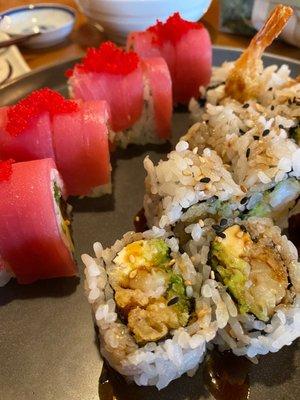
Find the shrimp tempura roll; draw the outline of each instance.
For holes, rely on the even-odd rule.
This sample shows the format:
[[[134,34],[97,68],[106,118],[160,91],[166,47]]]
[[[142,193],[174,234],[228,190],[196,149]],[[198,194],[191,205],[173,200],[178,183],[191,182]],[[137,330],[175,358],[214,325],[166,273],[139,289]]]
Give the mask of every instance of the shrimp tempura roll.
[[[85,270],[86,280],[85,284],[89,301],[92,305],[99,330],[101,353],[113,368],[126,377],[140,385],[156,385],[158,389],[165,387],[173,380],[185,373],[194,371],[203,359],[207,342],[215,337],[217,325],[210,307],[210,299],[203,299],[200,294],[202,277],[195,269],[191,260],[186,253],[179,253],[177,240],[173,237],[168,238],[165,231],[157,228],[143,233],[128,232],[110,248],[103,250],[99,242],[94,244],[96,260],[86,254],[82,258],[86,266]]]

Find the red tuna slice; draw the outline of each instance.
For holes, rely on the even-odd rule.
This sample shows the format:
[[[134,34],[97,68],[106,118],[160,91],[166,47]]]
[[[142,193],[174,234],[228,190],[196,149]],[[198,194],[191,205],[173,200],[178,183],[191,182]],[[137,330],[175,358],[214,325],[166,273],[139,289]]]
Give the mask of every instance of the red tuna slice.
[[[3,159],[12,158],[16,161],[27,161],[42,158],[50,158],[54,157],[54,153],[52,141],[51,122],[50,117],[48,112],[44,112],[39,115],[32,118],[27,128],[20,134],[15,136],[10,134],[6,129],[7,121],[7,115],[8,107],[0,108],[0,158]]]
[[[109,105],[111,112],[111,118],[112,129],[117,132],[130,128],[140,117],[143,109],[143,80],[141,67],[139,64],[138,68],[126,75],[118,74],[101,73],[89,72],[83,73],[75,68],[73,75],[70,79],[69,83],[71,89],[71,93],[75,99],[92,100],[105,100]]]
[[[31,283],[39,279],[73,276],[76,272],[75,264],[71,253],[62,234],[61,226],[55,206],[54,187],[55,176],[58,176],[54,161],[50,159],[45,159],[13,164],[11,176],[0,182],[0,253],[2,258],[14,273],[19,283]]]
[[[91,100],[105,100],[109,105],[111,112],[111,123],[114,131],[122,131],[129,128],[140,118],[143,108],[143,81],[142,70],[139,57],[135,52],[127,52],[120,48],[111,42],[104,42],[97,48],[90,48],[80,63],[66,73],[70,77],[69,82],[70,95],[76,99]]]
[[[210,81],[212,66],[212,50],[210,38],[208,31],[204,27],[201,29],[188,31],[185,36],[177,43],[175,48],[176,70],[173,83],[174,85],[174,90],[173,94],[175,103],[187,104],[192,97],[199,98],[199,86],[206,86]]]
[[[144,58],[160,56],[164,58],[168,65],[172,79],[173,89],[173,99],[175,104],[188,104],[191,97],[199,97],[199,86],[204,86],[208,84],[211,75],[212,53],[211,41],[208,32],[202,24],[188,22],[181,19],[177,12],[164,23],[159,22],[154,26],[143,32],[133,32],[128,36],[127,43],[127,48],[135,51],[139,56]]]
[[[110,183],[110,163],[108,139],[108,124],[110,116],[108,104],[103,101],[94,101],[78,102],[78,111],[71,114],[62,114],[53,116],[53,139],[56,157],[57,166],[65,182],[66,188],[68,195],[88,195],[94,187]]]
[[[152,96],[154,109],[154,117],[156,125],[156,129],[159,137],[166,139],[171,135],[172,102],[172,83],[169,70],[167,65],[163,58],[159,57],[160,58],[150,58],[143,61],[143,69],[145,78],[149,85]]]

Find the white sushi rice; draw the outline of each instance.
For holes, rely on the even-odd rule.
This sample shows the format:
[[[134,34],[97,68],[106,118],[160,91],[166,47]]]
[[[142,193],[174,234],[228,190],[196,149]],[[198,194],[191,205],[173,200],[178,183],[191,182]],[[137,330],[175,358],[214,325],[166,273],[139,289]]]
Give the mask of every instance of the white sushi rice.
[[[115,144],[120,147],[125,148],[130,144],[144,145],[149,143],[156,144],[161,144],[166,141],[162,139],[158,136],[155,120],[154,111],[154,106],[153,99],[149,83],[147,78],[144,74],[143,79],[144,87],[143,94],[143,108],[142,113],[139,119],[129,128],[123,131],[117,132],[110,130],[109,133],[109,138],[110,142]]]
[[[250,100],[243,104],[225,95],[225,83],[229,73],[233,67],[234,63],[225,63],[220,67],[214,68],[210,85],[206,90],[200,87],[200,92],[207,102],[203,108],[193,99],[190,104],[190,109],[194,120],[198,121],[183,138],[193,146],[197,146],[200,151],[207,146],[215,150],[225,163],[229,165],[234,180],[246,192],[248,197],[254,196],[251,202],[253,208],[256,203],[260,194],[291,177],[300,178],[300,148],[294,139],[288,137],[290,128],[299,126],[300,120],[300,83],[290,78],[290,69],[284,64],[279,68],[273,65],[264,69],[258,79],[260,90],[256,99]],[[281,201],[285,209],[280,211],[280,215],[273,218],[276,223],[282,227],[286,227],[291,208],[295,208],[295,200],[300,194],[300,190],[295,190],[293,202],[289,192],[284,199],[284,192],[280,193]]]
[[[218,322],[215,317],[215,303],[219,302],[219,295],[216,282],[212,282],[211,291],[201,297],[201,286],[205,281],[200,273],[196,271],[187,254],[182,255],[180,265],[175,264],[174,271],[177,267],[184,279],[191,281],[187,288],[187,294],[195,298],[195,317],[186,327],[171,331],[170,337],[156,343],[152,342],[139,347],[125,324],[119,319],[114,298],[114,293],[109,282],[109,270],[115,268],[113,261],[118,252],[126,245],[137,240],[161,237],[165,239],[171,249],[171,254],[178,251],[178,242],[169,236],[164,230],[155,228],[144,233],[128,232],[110,248],[104,250],[99,242],[94,244],[95,258],[85,255],[81,256],[85,266],[85,287],[88,299],[92,306],[99,331],[101,352],[113,368],[129,379],[134,381],[139,385],[156,385],[159,390],[166,386],[173,380],[185,373],[193,374],[204,357],[207,342],[214,340],[218,327],[224,327],[224,318]],[[181,268],[184,263],[185,269]]]
[[[221,201],[232,200],[237,199],[244,195],[239,186],[235,184],[230,174],[226,169],[222,162],[221,158],[215,152],[206,147],[200,155],[197,148],[190,150],[188,142],[184,141],[180,141],[177,145],[174,151],[169,152],[167,161],[162,160],[155,166],[148,156],[144,161],[144,166],[147,172],[147,176],[145,181],[146,191],[144,202],[145,215],[150,226],[156,225],[162,228],[168,227],[179,220],[185,209],[196,203],[207,200],[215,196]],[[197,234],[195,230],[193,234]]]
[[[226,292],[226,287],[221,283],[216,281],[215,277],[211,277],[211,283],[206,282],[202,287],[202,295],[209,293],[213,285],[218,288],[219,296],[215,298],[218,305],[219,313],[218,318],[222,320],[224,326],[219,326],[218,334],[214,341],[221,351],[232,349],[233,353],[239,356],[246,356],[253,359],[256,356],[279,351],[283,346],[291,344],[296,338],[300,337],[300,265],[296,248],[286,237],[281,235],[280,229],[272,224],[271,220],[267,219],[250,218],[248,221],[243,222],[250,234],[271,242],[278,249],[284,262],[287,267],[291,284],[286,297],[285,304],[276,305],[274,314],[270,320],[266,323],[261,321],[251,314],[240,314],[236,306],[229,293]],[[203,271],[209,271],[210,267],[207,264],[209,258],[204,259]]]

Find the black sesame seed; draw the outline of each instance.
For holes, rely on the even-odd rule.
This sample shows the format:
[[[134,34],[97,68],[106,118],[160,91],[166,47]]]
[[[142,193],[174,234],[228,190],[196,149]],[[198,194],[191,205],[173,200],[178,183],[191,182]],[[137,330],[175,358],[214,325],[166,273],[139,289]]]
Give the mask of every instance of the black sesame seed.
[[[267,136],[270,132],[270,130],[269,129],[265,129],[262,134],[262,136]]]
[[[246,198],[245,196],[244,198],[242,198],[240,202],[241,204],[245,204],[248,200],[247,196]]]
[[[222,218],[220,221],[220,226],[224,227],[225,226],[226,226],[228,222],[226,218]]]
[[[281,124],[279,124],[279,128],[282,129],[284,129],[284,126]]]
[[[269,87],[268,90],[269,91],[273,90],[273,88],[271,87]]]
[[[198,98],[198,103],[200,107],[204,107],[206,103],[206,98],[200,98],[199,100]]]
[[[246,109],[250,106],[249,103],[245,103],[242,107],[242,108]]]
[[[239,131],[240,135],[244,135],[245,133],[246,132],[241,129],[239,129]]]
[[[249,147],[246,151],[246,157],[248,158],[250,154],[250,149]]]
[[[215,224],[211,226],[213,227],[212,228],[217,231],[221,229],[220,225]]]
[[[177,296],[175,297],[174,297],[168,301],[167,306],[170,306],[174,305],[179,301],[179,297]]]
[[[213,202],[214,201],[218,200],[218,196],[217,195],[213,195],[209,200]]]
[[[205,178],[201,178],[200,181],[202,183],[209,183],[211,179],[208,177],[203,177]]]
[[[259,140],[260,137],[256,135],[254,135],[253,138],[255,140]]]
[[[270,109],[273,111],[275,108],[275,106],[273,105],[271,105]]]
[[[226,234],[223,232],[218,232],[217,235],[218,236],[224,239],[226,238]]]
[[[244,225],[240,225],[240,228],[243,232],[247,232],[247,230],[245,226]]]
[[[288,104],[291,105],[293,103],[292,99],[289,98],[288,100]]]

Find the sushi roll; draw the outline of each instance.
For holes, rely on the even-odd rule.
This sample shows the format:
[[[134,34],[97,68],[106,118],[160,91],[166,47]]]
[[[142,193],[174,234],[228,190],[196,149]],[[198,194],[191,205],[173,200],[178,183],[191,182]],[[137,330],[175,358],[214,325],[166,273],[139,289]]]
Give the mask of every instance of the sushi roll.
[[[73,246],[70,227],[71,222],[69,214],[69,208],[65,201],[65,194],[63,182],[52,159],[45,159],[26,162],[14,163],[10,160],[0,162],[0,221],[1,227],[0,236],[1,278],[5,274],[15,276],[19,283],[26,284],[31,283],[37,280],[58,277],[67,277],[74,276],[77,272],[73,254]]]
[[[239,137],[235,137],[229,146],[229,150],[225,156],[220,140],[220,143],[216,137],[215,148],[224,161],[229,164],[229,169],[235,182],[240,185],[245,194],[240,209],[243,219],[251,216],[264,217],[271,217],[275,223],[283,228],[287,227],[289,217],[297,212],[300,193],[300,148],[293,140],[286,137],[285,133],[279,134],[272,127],[268,128],[263,127],[259,129],[257,125]],[[189,130],[188,134],[181,138],[193,145],[199,144],[198,138],[204,138],[208,127],[204,124],[198,123]]]
[[[182,104],[187,105],[192,97],[199,97],[199,86],[206,86],[209,82],[211,74],[212,54],[211,42],[209,34],[205,27],[200,23],[195,23],[184,20],[180,17],[179,13],[176,13],[167,19],[164,23],[159,21],[153,26],[142,32],[133,32],[129,34],[127,41],[127,49],[136,51],[142,58],[155,57],[163,57],[168,65],[172,79],[173,89],[173,98],[174,104]]]
[[[172,100],[172,83],[167,65],[163,59],[157,57],[147,60],[142,60],[135,52],[126,52],[111,42],[105,42],[98,48],[90,48],[81,63],[75,65],[73,69],[67,72],[70,95],[75,99],[92,100],[105,100],[109,105],[111,113],[111,126],[110,139],[111,143],[125,147],[130,143],[140,144],[153,143],[161,143],[169,137],[171,132]]]
[[[158,389],[164,388],[173,380],[185,373],[193,374],[204,356],[207,343],[215,337],[218,326],[215,316],[216,306],[211,306],[212,298],[218,298],[218,291],[213,291],[204,299],[201,294],[202,275],[196,271],[191,260],[186,253],[179,253],[176,239],[168,236],[164,230],[156,228],[143,233],[128,232],[111,247],[104,250],[99,242],[94,244],[95,258],[85,255],[81,256],[85,266],[85,283],[88,299],[92,306],[95,317],[95,322],[99,330],[101,353],[113,368],[127,378],[143,386],[156,385]]]
[[[147,175],[145,181],[146,192],[144,198],[144,207],[147,220],[149,226],[158,226],[162,228],[166,228],[179,221],[187,209],[194,205],[195,212],[194,219],[200,218],[208,214],[228,214],[229,217],[240,206],[239,199],[244,197],[244,193],[237,184],[233,181],[232,177],[223,164],[222,160],[213,150],[206,148],[198,155],[198,148],[190,149],[188,142],[182,140],[177,144],[175,149],[168,154],[168,159],[164,161],[162,160],[155,166],[147,156],[144,161],[144,165]]]
[[[107,103],[103,101],[80,101],[66,100],[62,95],[48,88],[44,88],[34,92],[14,105],[0,109],[0,158],[5,159],[11,158],[17,161],[28,161],[37,159],[50,158],[54,159],[65,182],[67,195],[83,196],[88,195],[95,195],[105,192],[110,192],[110,171],[109,140],[108,142],[110,113]]]
[[[221,350],[231,349],[235,355],[245,355],[250,358],[270,352],[276,352],[286,345],[290,345],[300,334],[300,265],[296,248],[286,237],[282,235],[279,228],[273,225],[270,219],[261,219],[253,217],[244,222],[239,222],[227,227],[211,241],[208,260],[213,272],[213,279],[220,291],[226,290],[231,299],[227,299],[228,321],[224,329],[219,329],[216,341]],[[210,289],[204,286],[203,291]]]
[[[252,40],[249,46],[235,63],[226,63],[214,70],[211,83],[202,93],[205,105],[201,107],[194,102],[190,104],[192,112],[197,122],[184,137],[192,146],[198,146],[200,151],[207,146],[213,148],[225,162],[230,165],[230,170],[235,181],[248,194],[245,198],[245,216],[271,217],[281,227],[286,227],[289,216],[296,213],[300,186],[299,178],[300,168],[300,154],[298,133],[300,113],[299,103],[300,89],[299,80],[291,79],[288,66],[271,66],[264,69],[260,58],[264,50],[281,31],[292,12],[291,8],[279,5],[275,9],[263,28]]]

